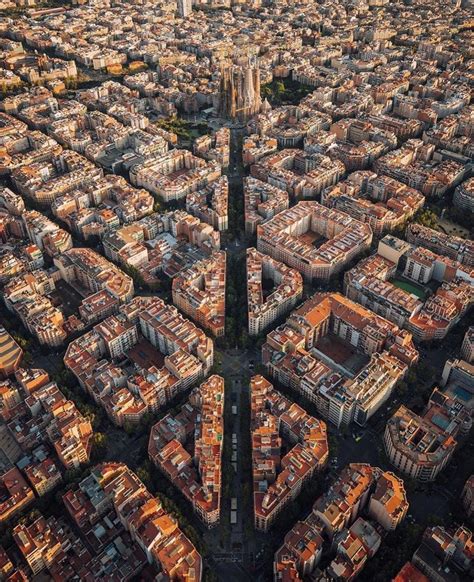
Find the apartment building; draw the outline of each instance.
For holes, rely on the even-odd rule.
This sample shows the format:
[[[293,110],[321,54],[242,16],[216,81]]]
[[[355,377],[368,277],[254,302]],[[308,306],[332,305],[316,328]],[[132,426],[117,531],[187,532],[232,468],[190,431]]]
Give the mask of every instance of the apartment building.
[[[24,472],[28,480],[37,496],[40,497],[52,490],[62,482],[62,475],[57,465],[50,457],[46,457],[43,461],[31,464],[24,468]]]
[[[225,306],[226,284],[226,255],[225,251],[218,251],[209,258],[197,262],[190,268],[183,271],[173,279],[172,288],[173,303],[198,324],[207,329],[216,337],[223,336],[225,332]]]
[[[421,246],[438,254],[446,256],[469,267],[474,267],[474,242],[469,240],[446,234],[418,224],[412,224],[408,226],[406,234],[408,242],[418,246]]]
[[[457,438],[461,437],[469,432],[472,422],[470,415],[460,400],[446,395],[435,388],[422,417],[403,406],[399,408],[388,422],[385,429],[384,438],[385,449],[390,461],[398,470],[412,478],[422,481],[434,481],[439,473],[446,467],[457,445]]]
[[[344,275],[344,291],[347,296],[402,327],[410,331],[415,339],[426,341],[443,338],[471,306],[474,298],[472,294],[472,275],[469,268],[454,260],[434,253],[425,248],[413,245],[387,234],[379,243],[377,253],[360,262]],[[427,298],[423,303],[416,295],[405,290],[390,281],[397,276],[412,281],[424,288]],[[434,294],[426,285],[434,281],[441,283]]]
[[[22,376],[17,375],[19,386],[12,384],[9,389],[15,393],[15,407],[6,407],[4,419],[7,423],[8,430],[20,449],[26,453],[32,450],[44,442],[49,442],[54,449],[60,461],[66,469],[76,469],[89,460],[91,448],[92,427],[90,422],[81,414],[72,401],[67,400],[54,382],[50,382],[47,374],[42,370],[22,370]],[[34,392],[30,393],[28,386],[35,386]]]
[[[387,531],[394,531],[406,516],[409,506],[403,482],[401,479],[391,472],[386,471],[378,479],[375,490],[370,499],[368,507],[368,512],[369,516],[380,524]]]
[[[49,295],[55,288],[55,282],[52,276],[42,270],[34,270],[31,272],[14,278],[3,288],[3,299],[7,308],[12,312],[16,313],[30,333],[39,339],[40,344],[53,347],[60,346],[68,336],[64,327],[65,321],[62,311],[52,304]]]
[[[340,182],[334,186],[323,191],[321,198],[322,204],[328,207],[337,209],[347,213],[356,219],[369,225],[376,236],[381,236],[384,232],[389,232],[401,226],[408,220],[424,205],[425,197],[419,192],[392,178],[385,176],[379,176],[371,171],[358,171],[350,174],[346,180]]]
[[[299,272],[268,256],[258,252],[255,248],[247,248],[247,293],[248,315],[248,327],[250,335],[258,335],[273,323],[277,319],[293,308],[301,299],[303,291],[303,279]],[[271,290],[265,288],[270,280],[272,284]]]
[[[344,278],[344,293],[350,299],[357,302],[399,326],[404,327],[412,316],[420,311],[423,304],[417,297],[394,285],[390,281],[396,274],[397,264],[385,258],[378,253],[362,260],[352,269],[346,272]]]
[[[472,531],[465,526],[453,527],[448,529],[440,526],[426,528],[420,545],[413,555],[412,562],[417,569],[431,581],[436,582],[445,582],[451,579],[458,579],[465,576],[469,577],[472,570]]]
[[[461,347],[461,358],[468,363],[472,364],[474,361],[474,326],[472,326],[466,331]]]
[[[262,376],[254,376],[251,380],[251,422],[252,460],[254,487],[254,525],[257,530],[266,532],[291,500],[295,499],[307,481],[311,479],[315,472],[321,470],[326,464],[328,457],[328,445],[325,423],[309,415],[299,406],[291,402],[274,390],[272,384]],[[283,439],[293,446],[284,456],[281,450]]]
[[[23,355],[23,351],[9,333],[4,328],[0,326],[0,378],[5,378],[14,373],[19,368]]]
[[[17,168],[12,171],[11,177],[16,188],[21,194],[30,198],[38,204],[49,205],[58,197],[79,188],[79,189],[92,181],[100,179],[103,175],[102,171],[91,162],[76,152],[70,151],[64,151],[49,162],[39,162],[26,166]]]
[[[117,297],[112,294],[108,289],[103,289],[83,299],[79,308],[79,313],[81,318],[85,325],[89,325],[97,322],[113,314],[118,310],[120,303]]]
[[[115,262],[135,268],[146,283],[151,285],[159,282],[158,273],[163,272],[170,277],[174,277],[183,270],[192,266],[197,260],[207,258],[212,252],[220,250],[220,232],[196,217],[183,210],[177,210],[162,214],[154,213],[136,222],[108,232],[104,235],[102,242],[106,256]]]
[[[187,150],[174,149],[160,157],[151,159],[130,168],[130,180],[134,186],[143,187],[162,198],[166,202],[183,198],[188,194],[206,186],[211,182],[219,178],[221,174],[221,168],[218,163],[213,160],[208,162],[195,156]]]
[[[312,575],[324,576],[333,579],[352,580],[361,572],[367,560],[375,554],[380,546],[383,531],[390,531],[396,528],[404,519],[409,507],[402,480],[393,474],[367,464],[353,464],[347,466],[339,475],[335,482],[315,501],[311,514],[303,521],[299,521],[285,537],[283,544],[275,554],[274,561],[274,582],[284,579],[300,580]],[[336,555],[324,571],[315,571],[325,552],[324,540],[329,540]],[[365,510],[371,521],[360,517]]]
[[[224,378],[214,375],[191,392],[188,401],[177,415],[168,414],[152,428],[148,445],[148,453],[151,460],[168,478],[172,483],[185,497],[192,506],[194,511],[208,528],[216,527],[220,520],[222,468],[222,452],[224,436]],[[193,452],[189,452],[189,443],[194,440]]]
[[[14,192],[9,188],[5,187],[0,187],[0,207],[5,210],[11,215],[19,217],[24,213],[25,209],[23,198],[19,195]]]
[[[53,517],[48,520],[41,516],[29,525],[17,524],[13,530],[13,537],[20,551],[31,569],[34,575],[38,575],[43,570],[53,565],[54,561],[62,551],[66,551],[70,546],[70,542],[61,531],[59,523]]]
[[[195,216],[200,220],[211,225],[216,231],[224,231],[228,229],[228,206],[229,188],[227,176],[221,176],[220,178],[212,182],[204,188],[194,192],[190,193],[186,196],[186,211]]]
[[[137,424],[147,412],[156,412],[170,400],[207,374],[213,364],[213,342],[202,331],[179,313],[175,307],[166,305],[157,297],[137,297],[121,307],[118,314],[109,317],[82,336],[69,344],[64,360],[66,365],[74,374],[81,385],[99,405],[103,406],[112,421],[122,427],[124,423]]]
[[[340,539],[337,544],[336,555],[327,568],[326,573],[330,579],[341,579],[351,581],[362,571],[367,561],[376,554],[381,544],[381,536],[372,524],[361,517],[359,517],[349,528],[340,534]]]
[[[244,166],[250,166],[256,163],[264,157],[277,151],[278,147],[278,143],[275,138],[266,136],[260,136],[257,134],[251,134],[250,136],[244,137],[242,148],[242,155]]]
[[[285,149],[262,159],[251,167],[251,173],[252,177],[259,179],[288,192],[289,195],[299,198],[313,198],[319,195],[324,189],[337,183],[345,172],[344,164],[338,160],[332,160],[328,157],[316,153],[312,154],[304,152],[298,149]]]
[[[461,398],[464,404],[467,408],[472,409],[474,405],[473,397],[474,365],[463,360],[457,359],[450,359],[445,362],[440,383],[442,387],[447,387],[447,392]]]
[[[2,491],[2,495],[0,505],[0,523],[4,524],[17,513],[30,505],[36,499],[32,489],[28,484],[19,470],[15,467],[3,473],[0,477],[0,487]]]
[[[418,313],[412,315],[407,325],[407,329],[412,333],[414,338],[421,341],[429,341],[444,338],[450,330],[470,308],[473,304],[474,300],[474,293],[472,282],[461,277],[457,277],[450,281],[444,281],[438,289],[435,295],[428,298],[423,307]]]
[[[262,349],[262,359],[271,375],[287,386],[302,394],[316,405],[322,416],[339,426],[348,424],[353,421],[363,425],[390,396],[397,381],[405,376],[409,367],[417,361],[418,353],[414,347],[410,334],[400,329],[394,324],[337,293],[317,293],[292,313],[284,325],[269,333]],[[366,361],[355,369],[350,369],[338,355],[326,352],[326,339],[328,335],[366,357]]]
[[[288,209],[289,205],[289,196],[286,191],[262,181],[252,177],[246,177],[244,180],[244,202],[245,230],[247,234],[255,234],[257,230],[257,226],[266,222],[282,211]]]
[[[37,246],[40,250],[53,257],[66,251],[72,248],[73,244],[71,235],[55,223],[39,212],[35,210],[30,210],[22,213],[22,219],[27,235],[31,242]]]
[[[227,169],[229,165],[230,151],[230,128],[223,127],[216,131],[214,135],[205,135],[195,140],[193,146],[194,154],[210,161],[213,160],[217,162],[223,169]]]
[[[464,209],[470,212],[474,212],[474,178],[469,178],[457,187],[455,190],[453,198],[453,204],[460,209]]]
[[[262,252],[300,271],[304,278],[310,281],[327,281],[343,269],[346,264],[369,247],[372,240],[372,232],[370,227],[337,210],[329,209],[315,202],[304,201],[291,208],[280,213],[268,222],[257,227],[257,249]]]
[[[131,300],[134,294],[134,287],[132,278],[93,250],[88,248],[74,248],[67,251],[54,259],[54,264],[59,270],[61,278],[74,286],[75,283],[93,293],[105,289],[121,303]]]
[[[468,173],[466,167],[458,161],[447,159],[436,159],[432,157],[436,147],[431,144],[424,144],[421,140],[409,139],[400,149],[394,150],[379,158],[374,163],[374,170],[378,173],[383,174],[400,181],[413,188],[418,190],[427,197],[440,197],[451,187],[458,185]]]

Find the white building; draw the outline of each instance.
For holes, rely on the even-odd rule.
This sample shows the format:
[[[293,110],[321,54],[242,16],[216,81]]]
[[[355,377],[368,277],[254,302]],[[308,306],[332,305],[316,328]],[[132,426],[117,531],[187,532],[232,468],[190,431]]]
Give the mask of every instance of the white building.
[[[177,0],[177,4],[178,12],[181,18],[186,18],[191,14],[192,10],[192,0]]]

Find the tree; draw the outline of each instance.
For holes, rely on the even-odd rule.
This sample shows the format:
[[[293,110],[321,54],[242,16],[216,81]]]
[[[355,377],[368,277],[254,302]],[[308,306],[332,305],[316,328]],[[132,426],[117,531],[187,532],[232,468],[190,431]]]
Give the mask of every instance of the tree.
[[[286,90],[285,84],[281,81],[276,81],[275,84],[275,93],[277,97],[281,98],[284,94]]]
[[[421,385],[429,384],[430,388],[432,383],[435,379],[436,371],[432,366],[427,364],[423,362],[419,362],[416,367],[415,373],[417,380],[418,387],[421,387],[418,385],[423,384]]]
[[[16,333],[13,333],[12,336],[15,341],[19,346],[22,350],[27,351],[31,343],[31,341]]]
[[[329,450],[330,451],[332,456],[335,457],[337,456],[339,448],[339,440],[334,434],[330,432],[328,436],[328,440]]]
[[[82,472],[80,468],[77,468],[73,469],[67,469],[64,475],[64,482],[67,484],[71,484],[76,482],[80,477]]]
[[[137,433],[137,426],[133,423],[127,420],[128,421],[125,421],[123,425],[123,429],[128,436],[135,436]]]
[[[96,414],[94,409],[90,406],[86,404],[76,404],[77,407],[85,419],[89,421],[94,429],[98,427],[99,421],[98,417]]]
[[[95,432],[92,437],[92,445],[96,448],[105,450],[107,447],[108,441],[108,437],[106,434],[99,432]]]
[[[407,382],[406,382],[402,380],[397,383],[396,390],[396,392],[399,397],[403,397],[407,395],[409,392],[409,388]]]
[[[416,214],[414,218],[414,222],[433,229],[438,230],[438,218],[436,214],[431,210],[427,208],[424,208],[419,210]]]
[[[254,369],[254,374],[257,375],[265,375],[267,372],[266,366],[264,364],[258,363],[257,363]]]
[[[66,89],[70,90],[71,89],[77,89],[77,79],[72,77],[67,77],[64,82]]]
[[[251,341],[249,337],[248,333],[246,329],[242,329],[240,334],[239,341],[239,346],[244,349],[248,348]]]
[[[205,566],[203,574],[203,582],[218,582],[219,579],[216,573],[207,566]]]
[[[412,387],[416,384],[417,380],[417,376],[414,369],[412,368],[411,368],[408,373],[407,376],[407,382],[410,387]]]
[[[222,372],[222,367],[221,369],[222,363],[222,358],[218,351],[214,352],[214,356],[213,365],[211,371],[211,375],[214,374],[221,374]]]
[[[137,268],[127,264],[122,266],[122,270],[127,274],[133,279],[135,285],[139,286],[139,287],[144,285],[144,281],[143,277]]]
[[[149,490],[152,489],[151,465],[151,463],[147,459],[136,471],[138,477],[144,484]]]
[[[155,423],[155,417],[152,413],[148,412],[143,415],[143,416],[140,423],[140,428],[144,430],[147,434],[151,428]]]

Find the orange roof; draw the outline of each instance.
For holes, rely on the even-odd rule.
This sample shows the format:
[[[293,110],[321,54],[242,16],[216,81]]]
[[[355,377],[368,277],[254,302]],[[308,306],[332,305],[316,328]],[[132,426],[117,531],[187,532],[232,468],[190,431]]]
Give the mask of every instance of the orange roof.
[[[422,573],[410,562],[406,562],[405,564],[397,575],[392,582],[429,582],[429,578],[428,578]]]

